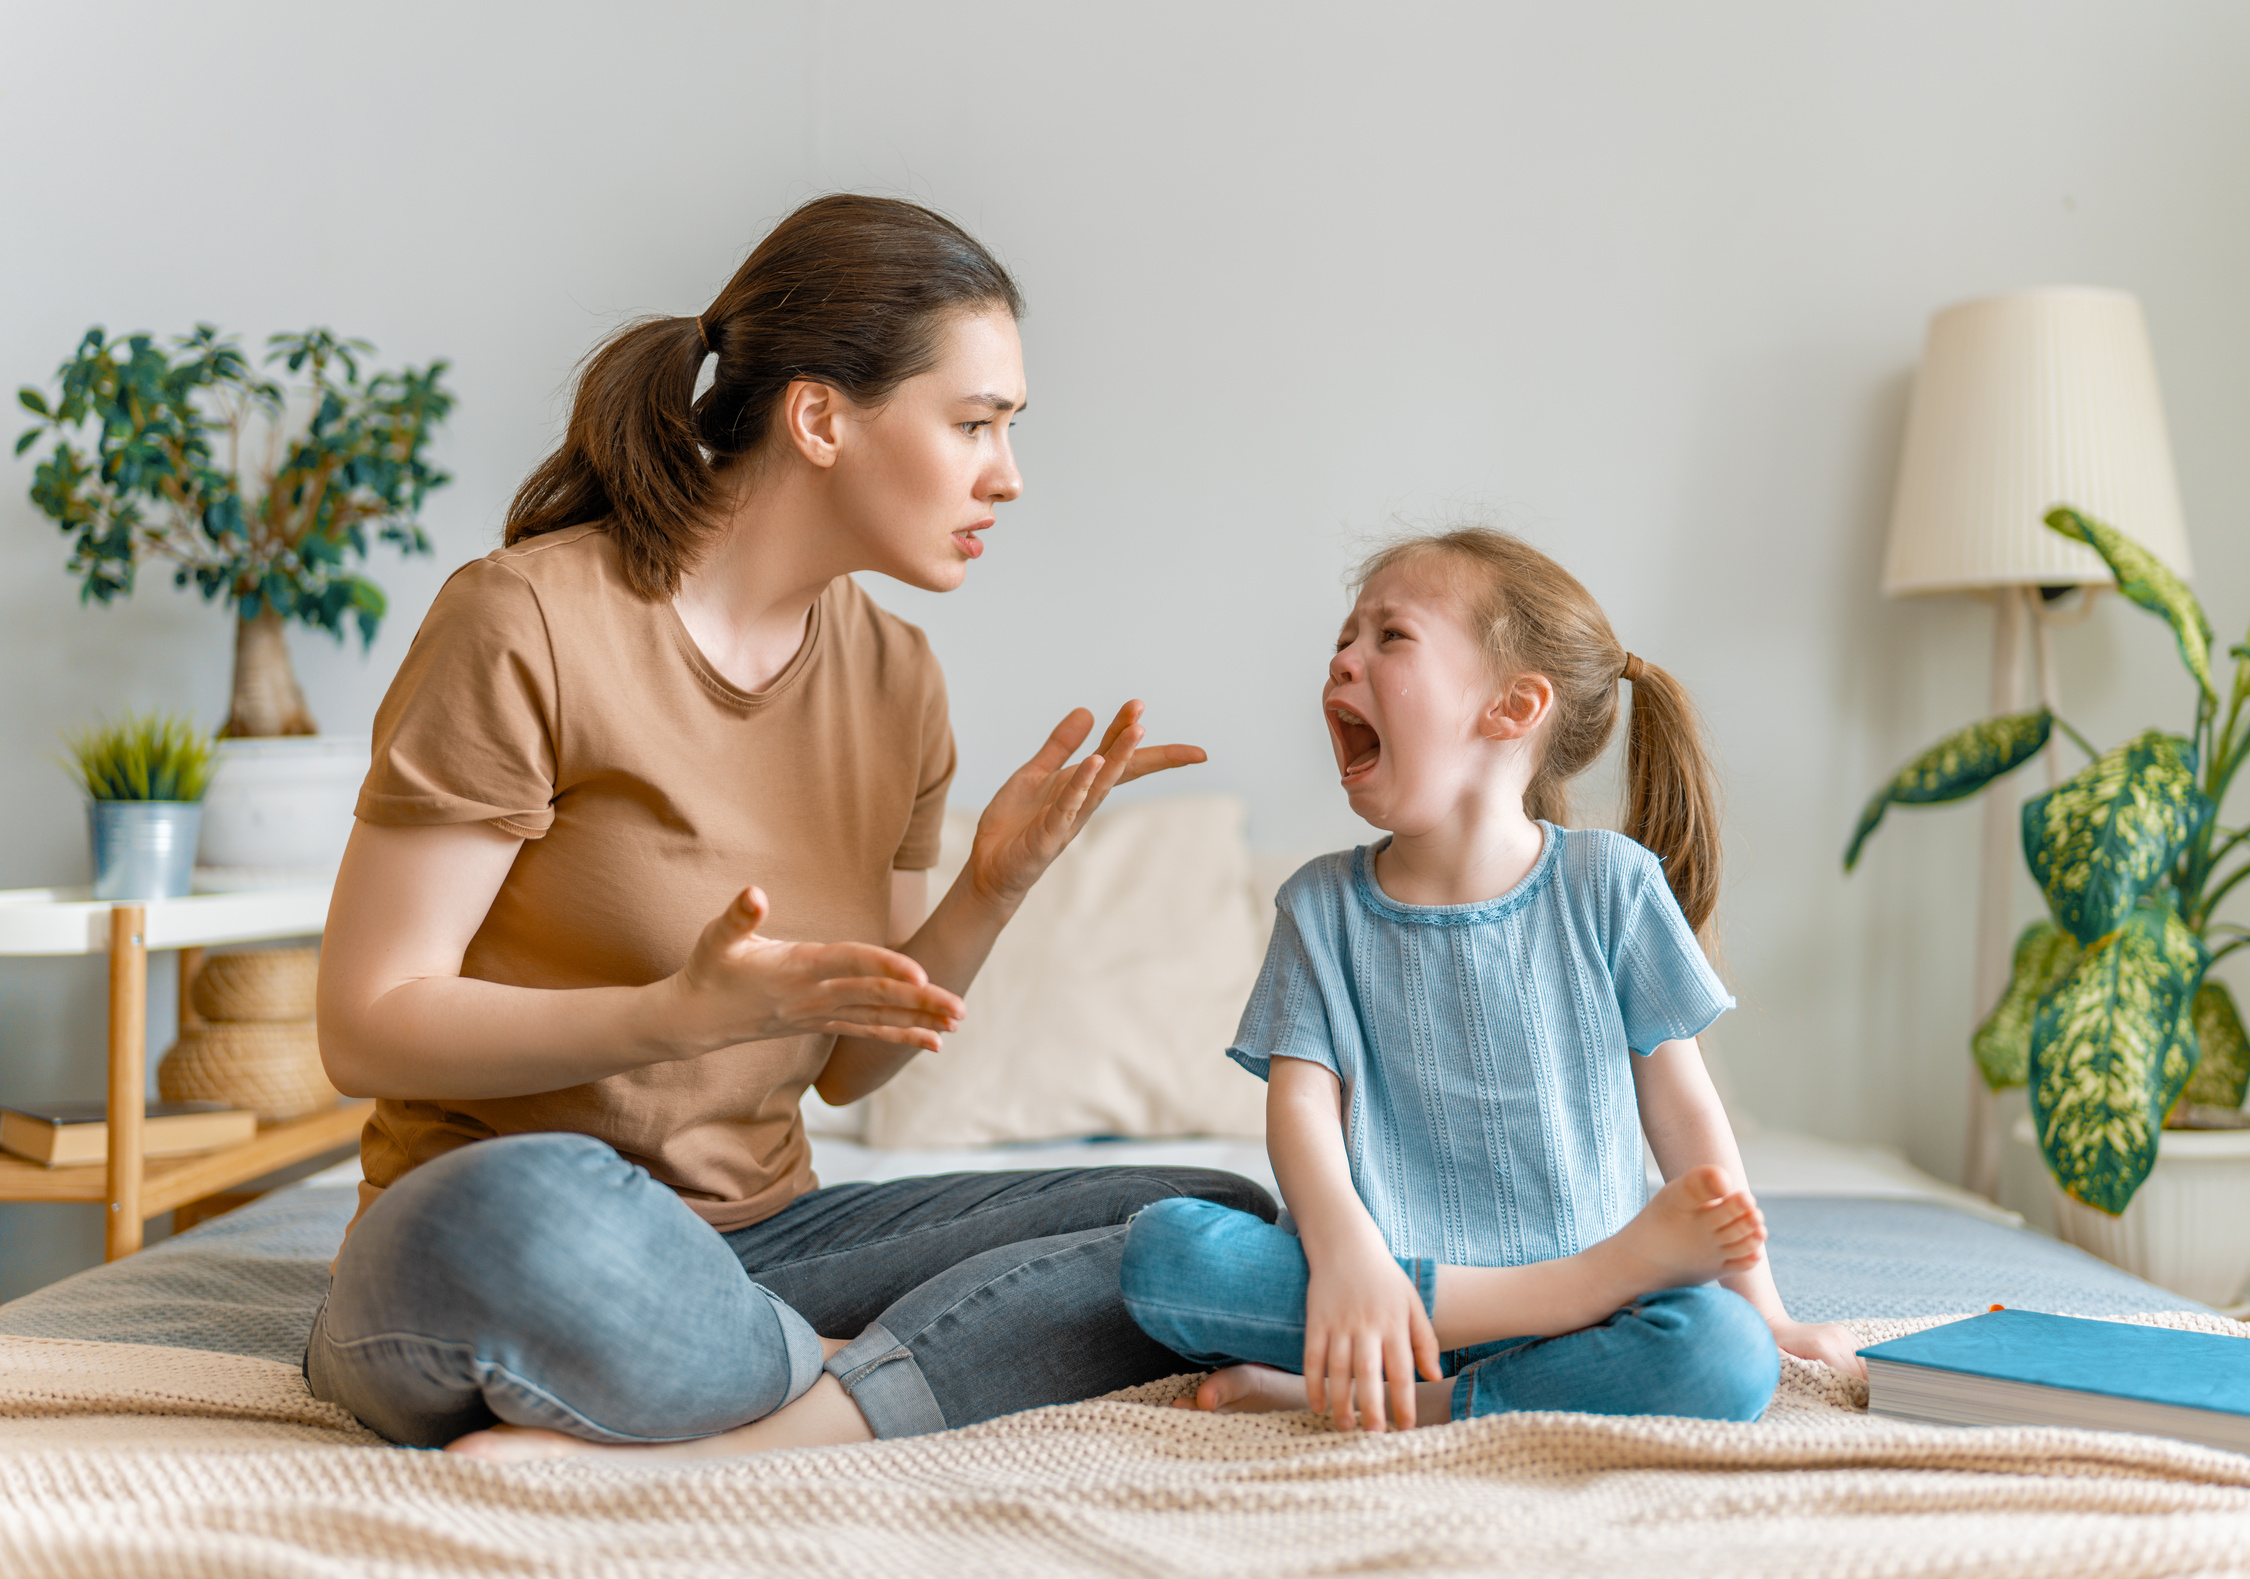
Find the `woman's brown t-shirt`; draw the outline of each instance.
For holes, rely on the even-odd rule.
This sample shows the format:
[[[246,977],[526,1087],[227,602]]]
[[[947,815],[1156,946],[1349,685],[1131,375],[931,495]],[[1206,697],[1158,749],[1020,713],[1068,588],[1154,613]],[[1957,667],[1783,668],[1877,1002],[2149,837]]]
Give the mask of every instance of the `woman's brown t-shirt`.
[[[744,693],[703,658],[669,601],[644,601],[625,584],[611,538],[584,526],[528,540],[460,568],[437,597],[376,717],[372,768],[356,807],[362,821],[405,826],[485,822],[526,840],[463,959],[462,975],[517,986],[558,989],[650,983],[681,967],[701,929],[748,883],[762,886],[773,908],[763,932],[783,939],[885,941],[892,870],[933,867],[954,755],[942,675],[921,631],[879,609],[849,577],[832,582],[814,604],[800,651],[763,692]],[[568,1089],[499,1100],[381,1100],[363,1135],[362,1209],[408,1169],[462,1145],[499,1135],[565,1130],[596,1136],[651,1172],[722,1232],[763,1220],[815,1185],[797,1103],[827,1061],[834,1038],[820,1035],[745,1043],[684,1062],[657,1064]]]

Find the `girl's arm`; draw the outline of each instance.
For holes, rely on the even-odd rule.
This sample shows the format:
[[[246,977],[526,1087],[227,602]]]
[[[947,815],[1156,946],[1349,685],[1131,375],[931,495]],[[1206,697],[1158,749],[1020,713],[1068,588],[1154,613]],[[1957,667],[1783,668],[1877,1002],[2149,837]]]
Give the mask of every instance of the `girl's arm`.
[[[1747,1183],[1737,1143],[1694,1038],[1661,1043],[1649,1056],[1631,1058],[1640,1118],[1661,1173],[1668,1181],[1705,1164],[1719,1167],[1739,1186]],[[1782,1350],[1853,1375],[1864,1375],[1864,1366],[1855,1353],[1860,1341],[1840,1324],[1803,1324],[1788,1317],[1766,1261],[1762,1256],[1754,1267],[1720,1278],[1721,1284],[1745,1298],[1765,1318]]]
[[[1307,1060],[1279,1056],[1270,1060],[1266,1142],[1277,1179],[1309,1262],[1303,1370],[1309,1408],[1329,1413],[1338,1429],[1349,1429],[1355,1419],[1372,1432],[1386,1430],[1383,1402],[1387,1396],[1390,1417],[1403,1430],[1416,1424],[1415,1369],[1434,1382],[1441,1376],[1436,1335],[1417,1289],[1398,1265],[1353,1185],[1344,1144],[1342,1086],[1333,1072]]]

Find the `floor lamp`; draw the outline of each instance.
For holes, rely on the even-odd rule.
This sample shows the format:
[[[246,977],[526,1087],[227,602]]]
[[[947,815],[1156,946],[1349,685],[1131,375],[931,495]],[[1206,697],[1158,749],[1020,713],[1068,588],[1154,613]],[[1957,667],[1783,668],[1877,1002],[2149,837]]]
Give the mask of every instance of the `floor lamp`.
[[[1906,426],[1882,583],[1886,596],[1973,592],[1996,606],[1991,709],[1999,714],[2057,701],[2048,627],[2112,578],[2092,550],[2047,531],[2041,518],[2055,504],[2068,503],[2132,534],[2185,578],[2191,567],[2154,360],[2141,308],[2127,292],[2050,287],[1991,297],[1944,308],[1931,319]],[[2010,974],[2014,933],[2011,895],[2019,853],[2022,780],[2009,778],[1986,790],[1974,985],[1979,1021],[2000,1000]],[[1990,1198],[1997,1196],[2000,1158],[1999,1109],[1972,1063],[1964,1185]],[[2048,782],[2059,774],[2059,743],[2045,753]]]

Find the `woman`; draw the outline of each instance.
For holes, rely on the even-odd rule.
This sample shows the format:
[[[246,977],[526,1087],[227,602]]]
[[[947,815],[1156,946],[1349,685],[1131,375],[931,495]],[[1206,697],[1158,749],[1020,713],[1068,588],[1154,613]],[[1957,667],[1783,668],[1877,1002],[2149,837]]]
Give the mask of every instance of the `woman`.
[[[1026,891],[1119,782],[1204,759],[1192,746],[1144,747],[1138,702],[1121,711],[1093,754],[1070,766],[1094,719],[1076,710],[985,810],[962,878],[930,910],[926,885],[954,760],[942,679],[921,632],[879,610],[849,577],[869,569],[933,591],[959,586],[999,503],[1021,492],[1006,430],[1025,402],[1014,282],[972,238],[926,209],[839,195],[802,206],[766,238],[704,315],[629,326],[583,372],[564,442],[518,492],[501,550],[458,571],[438,596],[377,717],[375,753],[324,940],[320,1009],[324,1061],[339,1090],[379,1099],[362,1144],[367,1180],[305,1358],[312,1389],[395,1440],[505,1458],[670,1442],[725,1452],[913,1434],[1131,1385],[1177,1367],[1123,1312],[1116,1278],[1126,1219],[1151,1200],[1189,1194],[1273,1216],[1263,1191],[1227,1174],[1168,1168],[986,1174],[817,1188],[797,1107],[808,1084],[836,1104],[866,1095],[963,1020],[963,993]]]

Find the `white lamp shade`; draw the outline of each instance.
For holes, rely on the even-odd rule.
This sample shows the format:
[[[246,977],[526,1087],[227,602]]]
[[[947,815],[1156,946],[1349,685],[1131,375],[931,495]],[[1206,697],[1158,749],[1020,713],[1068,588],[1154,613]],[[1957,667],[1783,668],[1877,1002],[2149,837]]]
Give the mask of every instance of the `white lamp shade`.
[[[2056,505],[2067,504],[2124,531],[2185,578],[2191,565],[2153,355],[2140,305],[2130,293],[2086,288],[2049,288],[1976,300],[1941,310],[1931,321],[1906,427],[1883,578],[1883,592],[1893,595],[2024,585],[2103,584],[2112,578],[2094,551],[2046,529],[2042,517]]]

